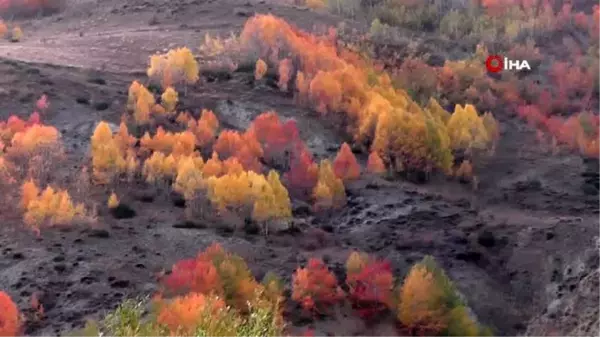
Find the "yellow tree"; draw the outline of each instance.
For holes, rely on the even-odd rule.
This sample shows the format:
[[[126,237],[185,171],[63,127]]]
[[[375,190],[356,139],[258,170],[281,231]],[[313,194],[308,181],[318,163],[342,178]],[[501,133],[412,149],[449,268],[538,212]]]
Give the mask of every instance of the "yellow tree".
[[[455,110],[448,122],[447,127],[451,145],[454,150],[484,149],[490,141],[490,137],[484,124],[483,119],[479,117],[475,108],[473,105],[468,104],[463,107],[459,105],[456,105]]]
[[[331,206],[335,208],[342,207],[346,202],[346,196],[343,181],[335,175],[331,162],[326,159],[320,162],[319,169],[318,182],[313,192],[316,202],[320,205],[317,207],[324,207],[320,204],[329,205],[329,201],[322,198],[331,195]]]
[[[262,59],[258,59],[255,66],[255,80],[260,80],[264,77],[267,72],[268,67],[266,63]]]
[[[171,114],[175,113],[175,109],[178,102],[178,93],[171,87],[167,87],[161,96],[161,102],[166,112],[166,113]]]
[[[274,205],[276,217],[281,218],[288,218],[292,216],[291,209],[291,203],[288,191],[282,183],[281,184],[279,173],[274,170],[270,170],[267,177],[267,181],[272,189],[275,200],[275,204]]]
[[[182,194],[187,201],[191,200],[195,197],[197,192],[204,188],[206,183],[203,176],[201,169],[192,157],[184,157],[178,162],[177,171],[177,175],[173,186],[174,190]]]
[[[400,304],[398,312],[398,319],[406,326],[410,328],[421,332],[427,335],[435,335],[444,330],[447,326],[447,322],[442,301],[443,297],[441,289],[436,286],[433,274],[423,265],[418,264],[413,266],[400,289]]]

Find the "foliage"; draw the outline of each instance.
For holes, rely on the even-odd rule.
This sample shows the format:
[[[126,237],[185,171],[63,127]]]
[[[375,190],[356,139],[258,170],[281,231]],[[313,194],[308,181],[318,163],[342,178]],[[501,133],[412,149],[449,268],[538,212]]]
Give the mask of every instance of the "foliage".
[[[150,183],[154,183],[168,180],[176,176],[177,170],[177,159],[171,154],[167,156],[163,152],[157,151],[152,154],[149,158],[144,161],[142,172],[145,177],[146,181]]]
[[[219,122],[217,118],[214,113],[210,110],[203,109],[201,115],[200,119],[197,121],[190,117],[186,123],[188,131],[192,132],[196,137],[196,144],[202,148],[206,148],[214,142],[216,134],[219,127]]]
[[[335,175],[330,161],[326,159],[321,162],[319,166],[318,181],[313,194],[315,201],[315,210],[326,210],[332,208],[338,208],[343,207],[346,203],[346,196],[343,181]]]
[[[6,35],[8,31],[8,28],[6,24],[3,20],[0,19],[0,38],[4,38]]]
[[[305,268],[298,268],[293,275],[292,288],[292,299],[300,303],[305,310],[314,311],[322,313],[330,306],[340,301],[343,296],[343,292],[339,286],[336,277],[330,272],[325,264],[320,259],[310,258]]]
[[[11,42],[20,42],[23,37],[23,33],[22,29],[18,26],[14,26],[11,33],[11,37],[10,38]]]
[[[267,176],[266,183],[260,184],[253,184],[252,189],[253,187],[255,198],[253,209],[252,218],[257,221],[262,222],[275,219],[283,219],[291,217],[291,202],[287,190],[280,181],[279,174],[272,169]]]
[[[188,48],[184,47],[170,50],[165,54],[158,54],[150,57],[150,64],[146,74],[152,79],[159,81],[164,89],[179,83],[194,84],[199,80],[199,66],[192,53]]]
[[[275,111],[269,111],[261,114],[254,119],[251,124],[248,132],[254,135],[264,150],[264,156],[268,163],[278,166],[282,166],[289,161],[288,157],[301,145],[302,141],[299,135],[299,131],[295,120],[289,120],[283,123]]]
[[[22,325],[20,313],[18,308],[9,296],[4,292],[0,290],[0,336],[18,336],[21,331],[21,325]]]
[[[261,80],[265,75],[267,73],[268,67],[266,63],[266,62],[261,59],[259,59],[256,61],[255,70],[255,80]]]
[[[290,161],[290,170],[285,175],[288,189],[294,194],[301,198],[308,198],[313,196],[314,189],[317,184],[319,172],[319,167],[313,160],[312,156],[308,151],[305,146],[297,146],[300,148],[293,152]]]
[[[490,142],[490,136],[487,131],[486,127],[482,118],[479,117],[475,108],[473,105],[468,104],[464,106],[456,105],[455,110],[448,122],[448,131],[452,148],[456,150],[484,149]]]
[[[381,174],[386,172],[386,168],[384,163],[383,161],[377,152],[373,151],[369,154],[369,155],[366,168],[367,172],[377,174]]]
[[[86,212],[83,204],[74,204],[67,190],[56,190],[49,186],[42,191],[31,181],[27,181],[22,186],[22,195],[21,204],[25,210],[23,218],[26,225],[30,227],[38,233],[41,226],[67,225],[76,220],[83,220],[86,216]]]
[[[131,178],[138,168],[139,164],[133,148],[135,138],[130,136],[124,123],[122,123],[117,134],[113,135],[110,127],[107,122],[101,121],[96,127],[91,138],[92,166],[94,179],[99,183],[108,183],[121,174],[126,173]]]
[[[107,204],[109,209],[113,209],[119,206],[120,202],[118,197],[115,193],[113,191],[109,197]]]
[[[154,151],[155,152],[161,152],[167,155],[171,154],[174,156],[189,156],[194,154],[196,145],[196,137],[191,131],[185,131],[173,133],[166,131],[159,125],[154,136],[151,136],[147,131],[140,140],[140,147],[146,152]]]
[[[346,263],[346,283],[348,287],[348,295],[359,315],[363,318],[370,319],[377,315],[382,311],[393,307],[393,296],[394,280],[391,269],[390,263],[386,261],[379,261],[363,253],[353,252],[349,257]]]
[[[31,155],[36,151],[42,149],[50,149],[59,145],[60,135],[58,131],[55,127],[38,124],[34,124],[22,131],[16,132],[12,138],[10,151],[15,153]]]
[[[336,176],[344,181],[357,179],[360,175],[360,167],[350,147],[347,143],[343,143],[333,163],[333,169]]]
[[[180,158],[177,164],[177,172],[173,187],[174,190],[182,194],[187,201],[192,200],[201,189],[205,188],[205,182],[202,171],[204,164],[202,157],[194,157],[188,156]]]
[[[221,176],[224,172],[223,164],[218,155],[216,152],[213,152],[211,158],[208,160],[206,162],[202,169],[202,173],[203,173],[205,177],[217,177]]]
[[[133,81],[129,88],[128,93],[128,97],[127,106],[128,110],[133,112],[135,122],[141,125],[149,123],[151,117],[151,113],[153,108],[155,104],[155,100],[154,96],[145,86],[141,84],[137,81]]]
[[[249,131],[242,134],[233,130],[225,130],[220,133],[216,142],[212,149],[218,153],[220,158],[236,157],[245,170],[251,170],[257,173],[262,172],[262,164],[260,163],[260,159],[263,155],[263,150],[254,133]]]
[[[167,113],[171,114],[175,113],[175,109],[178,101],[178,93],[171,87],[167,87],[161,96],[161,103]]]

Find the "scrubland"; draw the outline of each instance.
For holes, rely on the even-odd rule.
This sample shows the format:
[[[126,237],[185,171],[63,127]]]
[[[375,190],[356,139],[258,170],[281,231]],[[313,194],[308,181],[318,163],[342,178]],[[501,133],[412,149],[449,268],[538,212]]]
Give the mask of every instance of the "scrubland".
[[[583,1],[566,2],[541,0],[423,1],[166,1],[96,2],[10,1],[0,2],[0,36],[0,97],[0,336],[55,334],[135,336],[162,335],[225,336],[340,335],[508,335],[593,334],[598,332],[598,256],[599,56],[600,7]],[[497,54],[531,62],[531,72],[491,74],[484,68],[487,56]]]

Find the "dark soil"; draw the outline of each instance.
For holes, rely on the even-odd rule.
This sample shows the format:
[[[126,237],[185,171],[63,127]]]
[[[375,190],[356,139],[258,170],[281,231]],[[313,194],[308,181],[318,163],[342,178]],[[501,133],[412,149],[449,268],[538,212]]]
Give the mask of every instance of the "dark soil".
[[[486,159],[476,168],[481,182],[477,191],[456,182],[438,178],[426,185],[366,177],[348,187],[348,207],[328,218],[312,217],[298,205],[294,225],[298,230],[263,236],[257,234],[216,230],[212,224],[186,223],[183,209],[169,197],[144,184],[117,186],[116,191],[128,209],[109,211],[105,205],[110,191],[97,187],[91,188],[87,202],[98,204],[100,216],[94,229],[86,225],[43,230],[40,238],[24,228],[18,211],[0,213],[0,289],[8,292],[24,311],[32,294],[38,294],[46,314],[40,321],[29,320],[24,334],[41,335],[64,334],[83,325],[86,318],[98,318],[127,298],[151,294],[156,288],[156,277],[180,259],[191,257],[215,241],[246,259],[257,278],[272,270],[289,280],[293,270],[313,256],[322,257],[339,276],[349,252],[358,249],[392,261],[397,278],[403,277],[411,265],[427,254],[435,256],[460,289],[480,321],[491,326],[497,334],[512,335],[525,332],[530,319],[541,314],[554,299],[578,292],[577,283],[598,267],[597,257],[598,217],[597,172],[575,155],[550,156],[539,147],[532,132],[519,120],[501,117],[502,137],[494,156]],[[0,120],[12,114],[27,116],[40,94],[47,94],[52,105],[43,119],[61,130],[69,154],[56,182],[66,188],[74,184],[72,177],[87,154],[88,142],[96,123],[102,119],[117,123],[125,105],[128,86],[133,79],[142,79],[149,53],[180,45],[199,46],[205,32],[226,33],[239,30],[249,14],[273,12],[306,29],[316,24],[335,25],[342,19],[285,5],[264,2],[223,0],[105,1],[67,1],[67,9],[59,14],[21,21],[26,38],[19,44],[0,43]],[[313,112],[295,106],[290,98],[267,86],[252,86],[252,74],[239,72],[226,79],[207,81],[192,88],[181,104],[195,111],[212,107],[224,124],[241,129],[260,112],[274,108],[281,116],[297,118],[302,137],[318,157],[328,156],[345,139],[319,121]],[[318,334],[333,333],[337,335],[392,334],[391,326],[367,327],[356,319],[342,315],[311,324]],[[294,309],[289,319],[297,328],[306,325]],[[577,272],[566,272],[576,264]]]

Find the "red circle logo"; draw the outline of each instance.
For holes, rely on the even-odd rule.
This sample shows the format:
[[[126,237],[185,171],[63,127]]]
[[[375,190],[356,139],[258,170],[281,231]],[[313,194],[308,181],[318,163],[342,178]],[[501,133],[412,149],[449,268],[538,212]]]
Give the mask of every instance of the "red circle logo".
[[[486,60],[486,67],[489,72],[496,73],[500,72],[504,67],[503,58],[499,55],[490,55]]]

